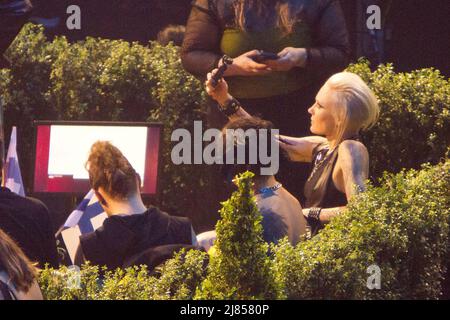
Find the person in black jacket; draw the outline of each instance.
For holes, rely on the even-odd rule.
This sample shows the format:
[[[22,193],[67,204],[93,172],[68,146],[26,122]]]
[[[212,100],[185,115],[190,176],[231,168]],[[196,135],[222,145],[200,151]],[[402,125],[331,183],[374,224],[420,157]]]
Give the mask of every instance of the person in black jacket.
[[[36,199],[22,197],[12,192],[8,188],[0,187],[0,229],[2,229],[12,238],[13,238],[31,261],[37,262],[39,267],[43,268],[46,263],[53,267],[58,267],[58,257],[55,239],[53,225],[48,209],[42,202]],[[1,177],[3,162],[0,160],[0,179]],[[0,141],[0,146],[3,142],[4,141]]]
[[[57,267],[59,263],[52,219],[48,210],[44,203],[36,199],[27,197],[27,198],[22,197],[12,192],[8,188],[0,187],[0,228],[4,230],[7,234],[15,240],[31,261],[37,262],[40,268],[44,267],[46,263],[53,267]]]
[[[86,166],[89,173],[91,186],[108,217],[100,228],[93,232],[80,236],[80,243],[75,260],[75,264],[80,265],[85,261],[90,261],[93,265],[106,266],[111,270],[126,265],[138,255],[146,252],[149,248],[174,244],[189,245],[196,245],[196,238],[191,223],[187,218],[171,216],[155,207],[146,208],[140,196],[140,180],[135,170],[119,150],[109,142],[99,141],[92,146]]]

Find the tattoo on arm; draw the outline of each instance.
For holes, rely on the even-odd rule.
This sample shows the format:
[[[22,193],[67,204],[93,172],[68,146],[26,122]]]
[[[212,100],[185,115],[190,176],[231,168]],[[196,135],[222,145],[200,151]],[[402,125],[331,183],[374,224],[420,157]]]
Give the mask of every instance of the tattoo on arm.
[[[355,145],[353,144],[347,144],[339,150],[340,161],[340,165],[342,169],[343,175],[345,192],[348,200],[354,195],[360,192],[365,190],[365,182],[368,177],[368,154],[366,148],[361,144],[359,143]]]

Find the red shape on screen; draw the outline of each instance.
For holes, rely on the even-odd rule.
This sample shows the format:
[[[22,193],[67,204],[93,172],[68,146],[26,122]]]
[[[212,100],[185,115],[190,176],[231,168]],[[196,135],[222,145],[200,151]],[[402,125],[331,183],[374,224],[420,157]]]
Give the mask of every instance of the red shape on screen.
[[[50,140],[51,126],[47,125],[45,126],[38,126],[37,132],[36,147],[35,171],[34,188],[34,192],[47,192],[48,174],[49,151],[50,147]]]

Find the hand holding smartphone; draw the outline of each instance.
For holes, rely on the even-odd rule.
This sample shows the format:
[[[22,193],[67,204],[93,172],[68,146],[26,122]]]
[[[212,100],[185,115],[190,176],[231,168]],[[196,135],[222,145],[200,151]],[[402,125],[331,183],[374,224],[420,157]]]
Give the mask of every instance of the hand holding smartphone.
[[[261,52],[257,55],[252,57],[253,60],[258,63],[261,63],[267,60],[275,60],[279,59],[279,56],[277,54],[269,52],[263,51],[259,51]]]

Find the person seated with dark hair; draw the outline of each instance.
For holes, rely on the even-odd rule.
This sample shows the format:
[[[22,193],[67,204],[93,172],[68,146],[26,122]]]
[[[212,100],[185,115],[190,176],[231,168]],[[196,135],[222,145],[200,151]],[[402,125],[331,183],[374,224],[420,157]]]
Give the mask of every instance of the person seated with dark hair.
[[[158,43],[159,43],[164,46],[168,45],[171,41],[176,46],[181,46],[184,38],[185,30],[185,26],[181,25],[169,25],[166,27],[158,33],[157,38]]]
[[[223,170],[228,180],[245,171],[250,171],[255,174],[254,181],[254,189],[257,206],[263,217],[262,223],[264,240],[269,243],[275,243],[287,236],[291,245],[296,245],[299,241],[302,235],[306,234],[306,222],[302,212],[302,208],[298,200],[281,185],[276,179],[274,174],[266,175],[261,175],[261,168],[265,166],[258,160],[256,164],[252,164],[249,156],[251,152],[258,156],[261,143],[271,143],[271,130],[274,126],[271,122],[260,119],[256,117],[243,117],[227,123],[222,132],[225,153],[224,154],[225,159],[230,151],[233,158],[233,164],[225,164]],[[240,144],[245,143],[245,164],[238,164],[238,149]],[[227,134],[231,134],[229,130],[233,130],[237,136],[231,148],[227,145]],[[252,144],[250,134],[252,129],[255,130],[257,144]],[[243,130],[240,132],[245,134],[245,139],[239,139],[238,130]],[[267,138],[262,141],[261,136]],[[271,146],[266,146],[269,151]]]
[[[187,218],[171,216],[155,207],[146,208],[140,194],[140,181],[139,176],[120,150],[108,142],[98,141],[91,148],[86,167],[89,173],[90,184],[108,217],[100,228],[95,231],[80,236],[80,243],[75,260],[75,265],[80,265],[85,261],[89,261],[95,265],[106,266],[111,270],[126,265],[130,259],[136,260],[136,256],[153,247],[177,244],[196,245],[196,237],[191,224]]]
[[[53,225],[48,209],[42,202],[36,199],[27,197],[23,197],[11,192],[8,188],[0,187],[0,229],[3,229],[19,246],[32,261],[36,261],[41,269],[47,262],[53,267],[57,267],[59,262]],[[3,172],[3,161],[0,160],[0,182]],[[3,143],[0,138],[0,150]]]
[[[40,289],[36,280],[38,275],[38,271],[34,264],[32,264],[15,242],[3,231],[0,228],[0,300],[42,300],[43,298]]]

